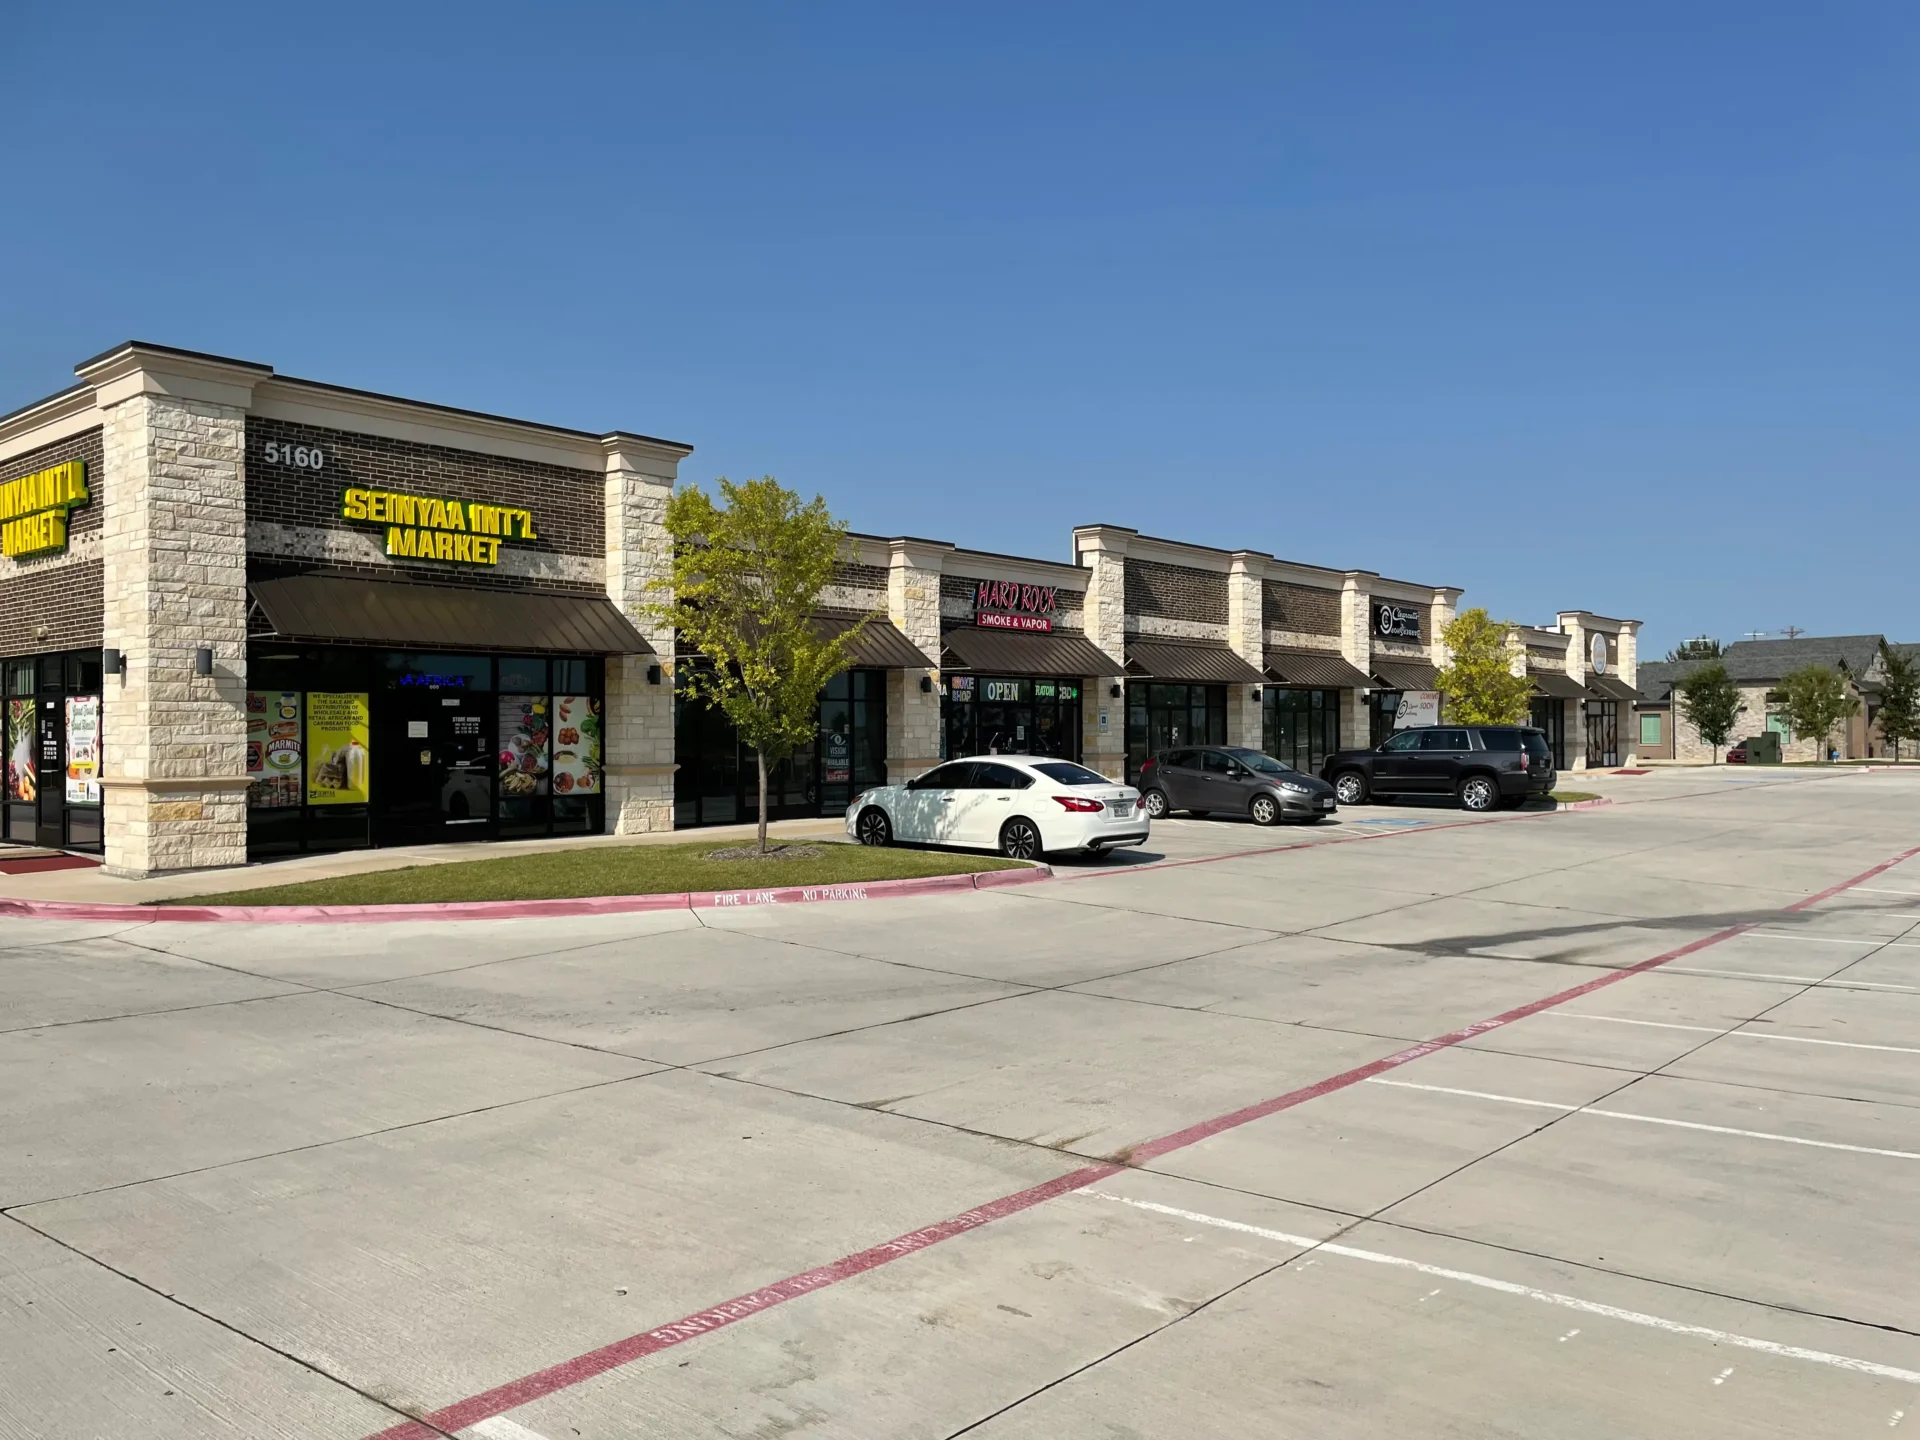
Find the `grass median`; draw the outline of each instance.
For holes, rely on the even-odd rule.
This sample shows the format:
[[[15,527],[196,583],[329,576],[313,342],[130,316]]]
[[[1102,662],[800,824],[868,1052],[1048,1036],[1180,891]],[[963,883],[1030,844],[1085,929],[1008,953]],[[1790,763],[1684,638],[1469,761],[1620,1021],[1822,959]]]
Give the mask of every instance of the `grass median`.
[[[1023,868],[1021,863],[987,855],[855,846],[837,842],[791,846],[771,857],[713,858],[716,852],[737,857],[738,849],[707,843],[600,846],[384,870],[260,888],[213,893],[160,902],[171,905],[365,905],[571,898],[852,884]]]

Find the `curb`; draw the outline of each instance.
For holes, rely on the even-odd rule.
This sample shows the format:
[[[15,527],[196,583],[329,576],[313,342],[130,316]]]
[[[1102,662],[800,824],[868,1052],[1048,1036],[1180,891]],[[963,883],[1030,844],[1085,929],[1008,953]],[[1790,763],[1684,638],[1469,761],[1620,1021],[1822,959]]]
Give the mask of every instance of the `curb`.
[[[857,901],[965,891],[1045,882],[1056,878],[1050,866],[1038,865],[1026,869],[845,884],[711,892],[525,900],[346,906],[147,905],[0,899],[0,916],[60,920],[281,923],[285,924],[377,923],[558,917]]]

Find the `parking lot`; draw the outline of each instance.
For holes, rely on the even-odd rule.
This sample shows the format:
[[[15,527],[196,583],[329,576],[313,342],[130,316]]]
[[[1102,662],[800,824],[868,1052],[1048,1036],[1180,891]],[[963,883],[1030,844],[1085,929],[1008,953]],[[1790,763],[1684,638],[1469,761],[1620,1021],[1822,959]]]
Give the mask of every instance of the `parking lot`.
[[[1920,1425],[1920,1252],[1912,1242],[1920,1146],[1920,779],[1902,772],[1672,772],[1595,779],[1604,808],[1470,818],[1442,806],[1358,807],[1311,829],[1163,821],[1147,851],[1010,891],[840,904],[494,923],[291,926],[6,922],[0,960],[0,1438],[49,1437],[720,1437],[1577,1436],[1879,1436]]]

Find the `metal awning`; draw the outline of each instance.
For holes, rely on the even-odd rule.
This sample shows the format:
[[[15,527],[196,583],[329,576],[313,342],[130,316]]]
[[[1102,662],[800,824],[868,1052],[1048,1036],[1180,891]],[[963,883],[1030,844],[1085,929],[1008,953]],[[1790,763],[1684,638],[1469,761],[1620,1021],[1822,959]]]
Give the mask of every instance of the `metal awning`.
[[[1127,645],[1126,672],[1131,676],[1177,682],[1260,685],[1266,679],[1260,671],[1222,644],[1164,641],[1133,641]]]
[[[1537,670],[1529,667],[1528,676],[1536,693],[1549,698],[1572,699],[1584,699],[1587,693],[1577,680],[1564,672],[1544,669]]]
[[[927,668],[930,660],[884,615],[874,614],[866,618],[866,623],[854,638],[850,650],[852,666],[865,668]],[[863,611],[821,611],[814,618],[824,638],[845,633],[861,620]]]
[[[1407,691],[1437,691],[1438,669],[1426,661],[1376,661],[1372,667],[1372,674],[1382,687],[1390,690]]]
[[[1368,688],[1372,684],[1369,677],[1338,654],[1330,652],[1273,647],[1265,650],[1264,661],[1268,679],[1280,684],[1314,688]]]
[[[1591,697],[1604,700],[1633,702],[1639,700],[1639,692],[1632,686],[1613,675],[1594,675],[1589,678],[1588,693]]]
[[[629,619],[604,596],[482,589],[321,574],[310,574],[252,582],[251,596],[271,626],[272,637],[287,640],[373,644],[405,648],[641,655],[655,653]]]
[[[1121,673],[1119,664],[1078,632],[1027,634],[958,627],[943,634],[942,669],[1015,676],[1099,677]]]

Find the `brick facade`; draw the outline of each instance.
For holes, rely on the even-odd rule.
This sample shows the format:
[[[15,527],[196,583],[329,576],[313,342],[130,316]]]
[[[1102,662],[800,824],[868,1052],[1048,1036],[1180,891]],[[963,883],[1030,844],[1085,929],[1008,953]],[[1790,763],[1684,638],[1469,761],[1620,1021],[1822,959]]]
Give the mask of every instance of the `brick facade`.
[[[247,521],[255,577],[315,569],[444,584],[590,594],[603,594],[606,526],[603,472],[251,416],[247,420]],[[534,515],[535,539],[514,539],[501,546],[498,565],[481,567],[386,556],[381,527],[348,521],[341,516],[342,495],[349,486],[493,503],[526,509]],[[267,444],[321,448],[326,462],[319,471],[266,461]]]
[[[20,559],[0,558],[0,580],[7,600],[0,608],[0,657],[101,646],[104,595],[101,548],[106,509],[106,478],[102,428],[96,427],[0,462],[0,484],[75,460],[84,463],[90,502],[68,512],[68,545],[62,552]]]
[[[1210,625],[1225,625],[1229,618],[1227,577],[1224,573],[1127,557],[1125,561],[1125,580],[1128,614]]]
[[[1262,593],[1265,626],[1269,629],[1311,636],[1339,637],[1340,631],[1340,591],[1268,579],[1263,582]]]

